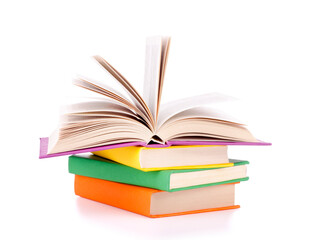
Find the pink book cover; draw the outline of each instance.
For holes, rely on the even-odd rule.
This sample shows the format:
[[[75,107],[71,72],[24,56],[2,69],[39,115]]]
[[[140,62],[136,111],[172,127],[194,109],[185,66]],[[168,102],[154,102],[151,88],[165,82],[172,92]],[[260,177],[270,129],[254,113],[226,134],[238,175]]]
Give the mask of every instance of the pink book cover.
[[[77,154],[97,151],[110,149],[117,148],[133,146],[140,146],[152,148],[161,148],[173,146],[200,145],[224,145],[253,146],[267,146],[272,144],[263,141],[257,142],[239,142],[217,141],[169,141],[165,144],[147,144],[144,142],[130,142],[117,144],[94,147],[63,152],[59,153],[47,154],[48,148],[48,137],[44,138],[40,138],[40,151],[39,158],[45,158],[61,156]]]

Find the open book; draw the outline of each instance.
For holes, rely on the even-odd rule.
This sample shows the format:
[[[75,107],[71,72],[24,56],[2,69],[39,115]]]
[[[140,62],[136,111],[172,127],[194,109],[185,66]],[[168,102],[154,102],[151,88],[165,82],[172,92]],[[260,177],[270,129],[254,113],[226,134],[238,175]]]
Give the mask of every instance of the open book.
[[[191,98],[187,98],[171,102],[160,106],[163,85],[170,43],[170,37],[154,37],[147,39],[146,50],[145,75],[143,98],[125,78],[102,57],[98,56],[93,57],[119,84],[128,97],[108,85],[84,78],[78,78],[74,80],[74,84],[83,88],[105,96],[102,100],[85,102],[72,105],[66,113],[62,116],[59,128],[49,137],[47,154],[52,154],[115,144],[135,142],[166,144],[170,141],[209,141],[250,142],[254,143],[259,141],[253,137],[243,124],[237,122],[232,118],[207,107],[209,103],[214,103],[227,100],[227,96],[212,93]]]

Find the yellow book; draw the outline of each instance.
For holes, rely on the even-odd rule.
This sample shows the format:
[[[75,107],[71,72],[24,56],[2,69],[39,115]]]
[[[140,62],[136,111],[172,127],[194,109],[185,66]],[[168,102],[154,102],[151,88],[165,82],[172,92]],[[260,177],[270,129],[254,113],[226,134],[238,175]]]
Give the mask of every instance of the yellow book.
[[[225,167],[234,166],[229,161],[227,154],[227,146],[221,145],[197,145],[195,146],[173,146],[162,148],[154,148],[135,146],[111,149],[93,152],[95,155],[106,158],[131,167],[144,171],[153,171],[173,169],[189,169],[208,168]]]

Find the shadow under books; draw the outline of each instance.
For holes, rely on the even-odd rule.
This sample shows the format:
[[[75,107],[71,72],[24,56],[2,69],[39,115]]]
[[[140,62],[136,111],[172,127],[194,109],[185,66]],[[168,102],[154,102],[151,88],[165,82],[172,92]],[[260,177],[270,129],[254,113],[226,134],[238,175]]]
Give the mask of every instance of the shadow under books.
[[[77,211],[82,218],[86,218],[90,221],[101,227],[107,227],[111,230],[120,231],[120,230],[129,234],[135,234],[151,236],[167,236],[165,237],[180,235],[184,236],[188,234],[189,236],[195,234],[222,233],[228,232],[232,227],[233,215],[238,213],[239,209],[228,210],[195,214],[161,218],[150,218],[114,207],[79,197],[76,197],[76,203]]]

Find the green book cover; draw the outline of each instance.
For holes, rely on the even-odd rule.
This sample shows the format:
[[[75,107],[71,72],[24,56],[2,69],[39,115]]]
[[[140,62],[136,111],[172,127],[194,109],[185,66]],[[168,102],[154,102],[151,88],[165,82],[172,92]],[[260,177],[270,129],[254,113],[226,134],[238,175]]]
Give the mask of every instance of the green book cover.
[[[84,176],[112,181],[117,182],[140,186],[162,190],[171,192],[202,187],[237,182],[244,181],[248,180],[248,177],[239,178],[225,181],[197,185],[177,188],[170,189],[170,178],[171,174],[177,173],[181,173],[203,171],[211,171],[218,168],[198,169],[176,170],[164,170],[158,171],[146,172],[124,165],[99,157],[92,155],[73,155],[69,157],[69,173]],[[234,160],[230,160],[230,162],[234,163],[234,166],[238,166],[248,164],[248,161]]]

